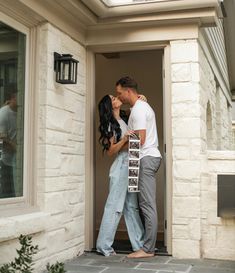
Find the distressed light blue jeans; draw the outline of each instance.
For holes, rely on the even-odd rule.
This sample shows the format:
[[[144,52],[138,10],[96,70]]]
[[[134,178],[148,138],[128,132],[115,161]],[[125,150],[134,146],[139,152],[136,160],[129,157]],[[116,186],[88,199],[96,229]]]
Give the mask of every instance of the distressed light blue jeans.
[[[117,156],[111,167],[109,175],[110,181],[109,194],[105,205],[104,212],[100,228],[96,246],[97,252],[99,252],[106,256],[110,256],[114,251],[112,247],[114,240],[115,235],[122,213],[124,216],[125,221],[129,237],[132,247],[133,251],[136,251],[143,247],[144,229],[140,218],[137,197],[137,193],[128,193],[128,152],[120,152]]]

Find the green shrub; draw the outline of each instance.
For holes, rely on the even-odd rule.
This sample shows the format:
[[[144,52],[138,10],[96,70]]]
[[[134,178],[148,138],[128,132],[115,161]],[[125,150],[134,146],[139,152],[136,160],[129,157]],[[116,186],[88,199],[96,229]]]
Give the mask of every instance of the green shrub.
[[[47,267],[47,272],[52,273],[64,273],[66,272],[64,268],[64,264],[62,263],[57,262],[57,263],[53,265],[47,264],[46,269]]]
[[[34,246],[32,244],[32,237],[28,236],[20,235],[19,240],[21,247],[18,251],[18,248],[16,251],[18,255],[12,262],[5,264],[3,264],[0,268],[0,273],[33,273],[33,255],[37,253],[38,249],[38,245]],[[46,268],[48,273],[65,273],[64,264],[62,263],[57,262],[57,263],[53,265],[47,264]]]

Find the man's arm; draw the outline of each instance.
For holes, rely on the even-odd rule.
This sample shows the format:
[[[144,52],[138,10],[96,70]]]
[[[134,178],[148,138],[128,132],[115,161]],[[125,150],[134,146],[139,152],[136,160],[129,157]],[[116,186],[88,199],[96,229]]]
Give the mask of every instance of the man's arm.
[[[141,146],[144,145],[146,138],[146,129],[141,129],[143,130],[135,130],[135,133],[139,135],[140,139],[140,142]]]

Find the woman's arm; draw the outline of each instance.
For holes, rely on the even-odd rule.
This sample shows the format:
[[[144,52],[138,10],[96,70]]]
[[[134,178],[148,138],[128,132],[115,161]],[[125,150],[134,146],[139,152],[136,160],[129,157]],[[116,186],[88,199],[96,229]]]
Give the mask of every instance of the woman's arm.
[[[128,140],[128,134],[125,134],[123,138],[119,141],[116,143],[114,143],[114,138],[113,136],[110,140],[110,144],[111,143],[108,152],[107,150],[107,155],[111,156],[119,152],[126,143]]]

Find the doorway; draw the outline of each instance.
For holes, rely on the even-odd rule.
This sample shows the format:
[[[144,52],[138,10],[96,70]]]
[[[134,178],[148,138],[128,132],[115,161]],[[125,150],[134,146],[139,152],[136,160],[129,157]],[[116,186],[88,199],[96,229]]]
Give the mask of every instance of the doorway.
[[[105,203],[108,193],[109,183],[109,179],[108,175],[110,167],[115,157],[110,157],[103,155],[101,147],[98,142],[99,136],[98,130],[99,120],[97,109],[98,103],[103,96],[107,94],[111,94],[115,95],[115,84],[117,80],[123,76],[129,75],[137,81],[139,92],[145,95],[149,103],[155,112],[157,121],[159,144],[159,149],[163,157],[162,163],[156,177],[157,183],[157,191],[158,227],[158,231],[156,247],[160,253],[166,251],[165,229],[166,201],[166,182],[164,152],[164,135],[163,82],[163,58],[164,50],[158,49],[156,50],[137,51],[127,52],[101,53],[95,55],[95,107],[95,140],[95,190],[95,221],[94,225],[95,231],[94,238],[96,241],[103,213]],[[114,246],[116,251],[123,252],[131,250],[125,223],[122,216],[116,235]]]

